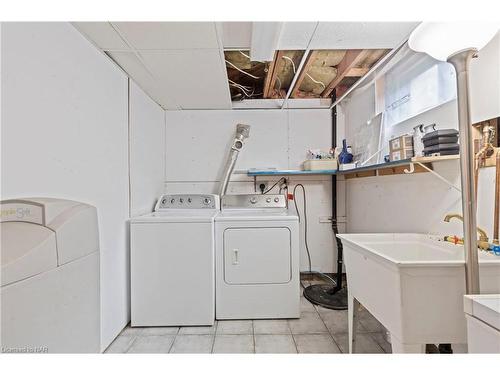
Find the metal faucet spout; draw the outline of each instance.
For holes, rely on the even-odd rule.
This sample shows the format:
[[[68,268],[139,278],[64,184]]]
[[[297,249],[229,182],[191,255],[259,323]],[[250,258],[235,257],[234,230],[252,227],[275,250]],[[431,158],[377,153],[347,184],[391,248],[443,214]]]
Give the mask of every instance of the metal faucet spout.
[[[487,234],[485,230],[479,227],[476,228],[476,229],[479,234],[479,241],[482,242],[488,242],[489,240]],[[455,213],[456,214],[448,214],[444,217],[444,221],[446,222],[450,222],[451,219],[455,218],[462,221],[463,223],[463,216]]]

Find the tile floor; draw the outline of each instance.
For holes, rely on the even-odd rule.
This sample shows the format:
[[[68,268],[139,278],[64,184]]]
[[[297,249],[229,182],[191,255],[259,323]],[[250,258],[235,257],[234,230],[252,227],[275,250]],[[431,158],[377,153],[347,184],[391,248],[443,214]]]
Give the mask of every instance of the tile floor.
[[[166,327],[138,328],[126,327],[108,348],[105,353],[344,353],[348,352],[347,311],[335,311],[313,305],[301,296],[301,315],[300,319],[276,320],[256,320],[216,321],[213,327]],[[360,323],[358,327],[357,353],[391,353],[391,345],[386,341],[384,328],[366,309],[360,312]]]

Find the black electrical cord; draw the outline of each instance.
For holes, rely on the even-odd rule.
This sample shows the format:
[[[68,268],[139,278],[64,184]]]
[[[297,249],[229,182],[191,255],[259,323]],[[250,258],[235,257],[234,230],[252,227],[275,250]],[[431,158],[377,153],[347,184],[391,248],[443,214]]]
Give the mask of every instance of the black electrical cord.
[[[299,186],[302,191],[303,201],[304,221],[303,219],[304,225],[304,242],[307,255],[308,259],[309,271],[307,272],[300,272],[303,274],[316,274],[322,277],[328,279],[334,286],[337,283],[332,278],[325,274],[321,272],[317,271],[312,271],[312,265],[310,252],[308,242],[308,234],[307,211],[307,207],[306,194],[305,187],[301,184],[296,184],[293,190],[293,196],[295,208],[299,219],[299,223],[302,222],[302,217],[298,208],[296,196],[296,191]],[[305,287],[300,279],[301,286],[305,289]]]
[[[286,182],[286,178],[285,177],[281,177],[277,182],[268,189],[267,190],[262,192],[262,194],[266,194],[271,191],[274,187],[278,185],[282,180]]]

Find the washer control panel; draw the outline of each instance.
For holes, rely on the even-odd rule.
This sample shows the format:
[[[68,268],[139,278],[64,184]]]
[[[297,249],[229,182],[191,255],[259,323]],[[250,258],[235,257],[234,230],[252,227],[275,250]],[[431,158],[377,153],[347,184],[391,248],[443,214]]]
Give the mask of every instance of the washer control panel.
[[[286,195],[268,194],[238,194],[236,195],[226,195],[222,197],[222,208],[286,208]]]
[[[167,194],[161,196],[156,204],[155,211],[159,211],[169,209],[219,209],[219,196],[212,194]]]

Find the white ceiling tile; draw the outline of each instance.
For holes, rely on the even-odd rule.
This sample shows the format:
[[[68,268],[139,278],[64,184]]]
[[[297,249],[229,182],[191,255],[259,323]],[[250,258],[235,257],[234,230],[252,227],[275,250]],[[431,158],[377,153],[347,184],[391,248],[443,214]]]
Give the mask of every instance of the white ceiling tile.
[[[113,24],[126,39],[130,43],[137,49],[158,49],[162,50],[177,49],[203,49],[218,48],[218,41],[214,22],[113,22]]]
[[[252,32],[252,22],[222,22],[222,37],[223,45],[225,49],[231,49],[235,48],[248,50],[250,49]]]
[[[79,31],[85,35],[97,45],[101,49],[114,49],[119,50],[128,49],[128,47],[124,41],[119,36],[108,22],[74,22],[73,24]]]
[[[365,49],[392,48],[396,46],[406,37],[410,34],[413,29],[417,26],[418,22],[320,22],[311,42],[310,49]]]
[[[153,77],[139,60],[134,53],[124,52],[108,52],[108,55],[119,65],[124,69],[127,73],[151,98],[165,109],[173,109],[171,110],[179,109],[174,99],[165,95],[164,89],[160,82]]]
[[[222,62],[219,50],[177,50],[175,51],[158,51],[140,52],[143,60],[161,87],[161,91],[166,99],[172,98],[179,107],[183,109],[231,109],[231,100],[224,66]]]
[[[317,22],[285,22],[283,25],[279,42],[278,46],[280,50],[301,50],[306,49],[315,29]]]

